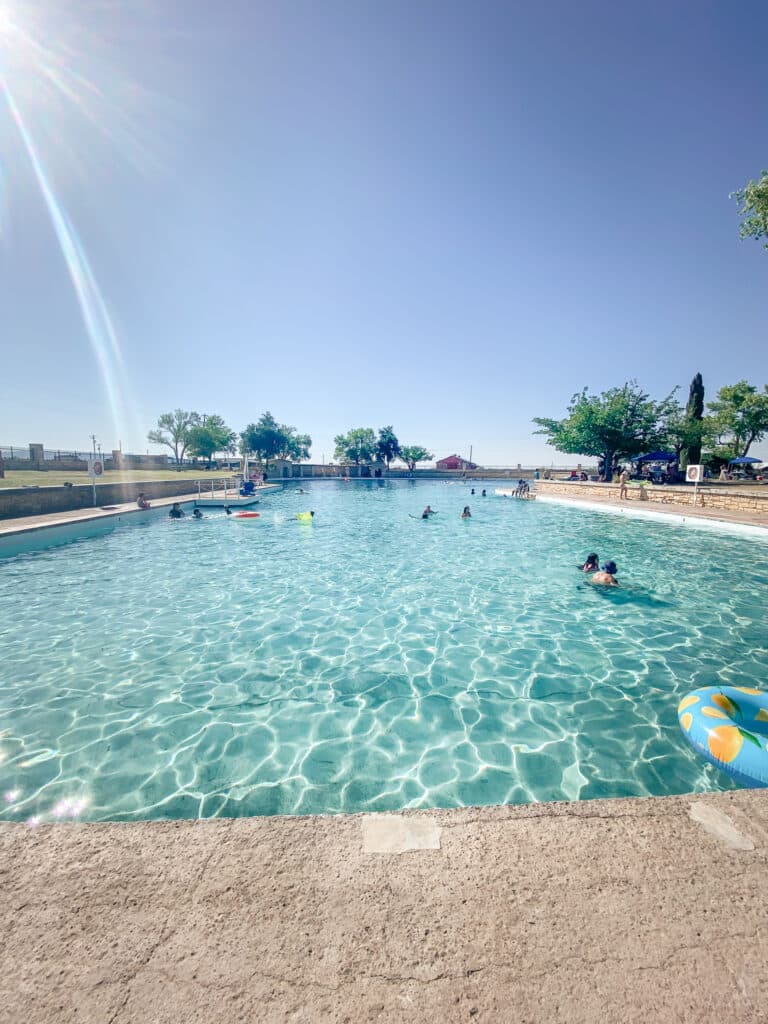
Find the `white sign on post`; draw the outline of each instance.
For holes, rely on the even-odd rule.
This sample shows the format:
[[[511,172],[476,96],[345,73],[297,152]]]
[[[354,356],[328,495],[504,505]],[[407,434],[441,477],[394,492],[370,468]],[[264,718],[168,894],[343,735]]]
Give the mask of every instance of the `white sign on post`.
[[[696,506],[697,500],[698,485],[704,478],[704,467],[700,464],[690,465],[686,468],[686,482],[694,482],[694,492],[692,505]]]
[[[93,497],[93,506],[96,507],[97,503],[96,478],[102,475],[104,470],[103,461],[94,457],[88,458],[88,474],[92,481]]]

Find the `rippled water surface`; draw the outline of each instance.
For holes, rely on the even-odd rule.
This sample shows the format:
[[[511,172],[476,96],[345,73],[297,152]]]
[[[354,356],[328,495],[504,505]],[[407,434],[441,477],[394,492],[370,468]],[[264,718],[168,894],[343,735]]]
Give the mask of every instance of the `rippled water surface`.
[[[0,794],[3,817],[19,820],[151,818],[351,811],[672,793],[730,787],[731,783],[690,751],[677,727],[676,704],[686,690],[717,682],[764,686],[768,680],[768,630],[765,613],[768,545],[752,540],[535,502],[473,497],[462,484],[317,481],[264,496],[259,520],[245,524],[211,512],[204,521],[169,522],[162,511],[107,535],[0,561]],[[618,562],[622,590],[605,594],[587,584],[574,567],[592,549]],[[428,501],[441,513],[433,521],[414,519]],[[295,512],[315,509],[314,523],[298,522]],[[472,505],[471,522],[458,518],[464,503]]]

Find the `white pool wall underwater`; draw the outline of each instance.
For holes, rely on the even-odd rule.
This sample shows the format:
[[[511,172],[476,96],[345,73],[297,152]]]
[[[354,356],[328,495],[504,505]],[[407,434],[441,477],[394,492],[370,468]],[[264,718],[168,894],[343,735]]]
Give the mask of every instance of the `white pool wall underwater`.
[[[119,528],[144,526],[168,516],[168,505],[146,510],[132,510],[109,513],[93,518],[32,526],[20,529],[14,527],[14,520],[9,520],[0,525],[0,559],[36,552],[71,543],[107,535]],[[193,500],[178,503],[184,508],[190,509],[195,505]]]
[[[681,525],[709,531],[758,538],[768,542],[768,527],[708,518],[693,513],[689,515],[667,512],[662,512],[606,503],[541,495],[537,495],[537,502],[567,506],[577,509],[648,520],[677,526]]]

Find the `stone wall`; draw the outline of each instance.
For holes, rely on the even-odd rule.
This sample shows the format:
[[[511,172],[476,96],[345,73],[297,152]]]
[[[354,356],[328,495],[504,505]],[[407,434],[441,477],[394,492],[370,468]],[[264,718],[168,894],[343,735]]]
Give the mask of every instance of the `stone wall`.
[[[738,485],[729,488],[704,485],[698,489],[697,507],[737,511],[763,513],[768,519],[768,485],[763,494],[754,489],[745,490]],[[598,501],[619,502],[620,487],[618,483],[571,483],[563,481],[542,481],[537,482],[536,489],[538,494],[562,497],[575,497]],[[694,490],[693,486],[640,486],[631,483],[628,487],[628,499],[630,503],[641,502],[668,504],[692,505]]]
[[[93,489],[90,484],[68,487],[0,488],[0,520],[24,516],[45,514],[93,507]],[[188,479],[134,483],[102,483],[96,485],[98,507],[135,501],[139,492],[143,491],[149,500],[180,495],[197,493],[196,481]]]

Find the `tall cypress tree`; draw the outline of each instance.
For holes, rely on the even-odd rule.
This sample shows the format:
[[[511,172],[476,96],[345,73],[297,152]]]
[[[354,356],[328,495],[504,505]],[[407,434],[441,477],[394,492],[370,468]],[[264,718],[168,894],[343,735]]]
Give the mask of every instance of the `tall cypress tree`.
[[[695,465],[700,463],[702,447],[702,435],[701,422],[703,418],[704,406],[704,387],[701,373],[697,373],[691,382],[685,418],[689,440],[682,453],[683,470],[689,464]]]

